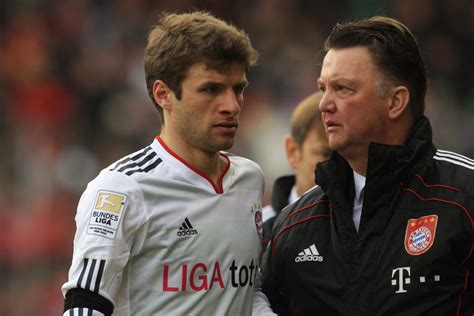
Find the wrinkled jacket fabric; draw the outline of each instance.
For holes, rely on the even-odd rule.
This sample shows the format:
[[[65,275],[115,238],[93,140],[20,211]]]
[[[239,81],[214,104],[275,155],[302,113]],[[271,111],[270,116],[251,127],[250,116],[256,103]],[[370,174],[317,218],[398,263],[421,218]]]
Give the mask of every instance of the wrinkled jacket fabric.
[[[318,186],[281,212],[274,225],[272,237],[263,260],[263,290],[269,298],[274,310],[281,315],[474,315],[474,270],[473,241],[474,195],[474,161],[458,154],[439,150],[433,145],[430,122],[423,116],[414,127],[405,144],[397,146],[371,143],[369,147],[369,157],[361,221],[359,231],[355,229],[352,218],[354,195],[353,171],[343,157],[334,151],[328,161],[318,164],[316,174]]]

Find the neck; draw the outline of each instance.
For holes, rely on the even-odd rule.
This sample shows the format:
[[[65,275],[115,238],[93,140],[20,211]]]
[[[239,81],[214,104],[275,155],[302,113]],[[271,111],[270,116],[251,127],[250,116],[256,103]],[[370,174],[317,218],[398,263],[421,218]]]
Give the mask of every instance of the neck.
[[[206,175],[218,184],[219,178],[227,163],[221,156],[219,152],[211,153],[202,151],[187,143],[178,137],[171,137],[166,131],[162,130],[160,137],[167,147],[187,163],[200,172]]]
[[[398,121],[388,122],[385,129],[386,133],[383,136],[373,140],[372,142],[389,145],[400,145],[404,144],[412,127],[413,122],[407,113],[404,117],[399,119]],[[364,148],[359,148],[359,150],[349,150],[340,154],[346,159],[353,170],[361,175],[366,176],[368,164],[369,148],[369,144],[368,142]]]
[[[365,157],[357,159],[351,159],[353,160],[346,159],[351,167],[353,171],[354,171],[363,176],[366,177],[368,161],[368,156],[366,155]]]

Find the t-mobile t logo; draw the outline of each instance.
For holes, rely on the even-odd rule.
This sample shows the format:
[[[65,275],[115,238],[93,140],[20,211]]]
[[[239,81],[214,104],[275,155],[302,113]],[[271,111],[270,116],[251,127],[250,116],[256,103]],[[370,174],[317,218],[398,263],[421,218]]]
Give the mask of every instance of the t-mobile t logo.
[[[405,293],[408,291],[403,287],[412,283],[412,279],[414,279],[414,282],[418,282],[419,286],[425,284],[423,283],[432,284],[431,282],[441,282],[441,276],[437,274],[435,275],[428,275],[428,280],[426,276],[421,275],[416,277],[416,272],[414,277],[411,276],[411,267],[400,267],[392,270],[392,275],[391,286],[399,286],[395,293]]]
[[[391,282],[392,286],[396,286],[398,282],[398,290],[394,293],[403,293],[408,292],[404,289],[404,285],[412,283],[410,277],[411,271],[410,267],[398,267],[400,268],[393,269],[392,272],[392,278]],[[398,274],[398,278],[397,280],[397,276]]]

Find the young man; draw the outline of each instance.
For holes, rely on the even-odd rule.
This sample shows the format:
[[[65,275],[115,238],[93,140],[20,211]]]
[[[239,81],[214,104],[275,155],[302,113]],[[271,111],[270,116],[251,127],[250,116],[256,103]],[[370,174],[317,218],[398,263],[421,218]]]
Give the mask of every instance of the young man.
[[[285,149],[288,161],[295,175],[288,175],[277,178],[274,184],[272,195],[271,204],[262,209],[263,217],[263,245],[266,246],[270,239],[273,225],[275,219],[284,207],[294,202],[308,190],[315,185],[315,176],[314,172],[316,163],[328,159],[330,152],[327,139],[321,118],[321,113],[319,109],[319,104],[322,94],[321,92],[316,92],[306,98],[297,105],[293,111],[291,118],[291,134],[285,138]]]
[[[320,107],[332,154],[328,161],[317,164],[316,181],[319,185],[283,211],[275,223],[273,236],[264,258],[263,287],[275,310],[284,315],[474,315],[474,258],[473,254],[474,182],[474,161],[458,154],[438,149],[432,144],[432,133],[429,121],[423,114],[426,85],[425,65],[414,37],[408,28],[397,20],[384,17],[374,17],[335,26],[325,44],[326,53],[318,83],[323,95]]]
[[[151,98],[163,118],[161,134],[147,147],[119,160],[101,172],[88,186],[79,203],[76,218],[77,230],[74,242],[74,253],[68,281],[62,288],[65,298],[65,315],[232,315],[250,315],[256,278],[260,239],[263,175],[261,169],[249,160],[221,152],[232,147],[239,120],[248,68],[256,62],[257,54],[244,32],[206,13],[196,12],[187,14],[170,14],[162,16],[158,24],[149,34],[145,57],[145,68],[147,87]]]

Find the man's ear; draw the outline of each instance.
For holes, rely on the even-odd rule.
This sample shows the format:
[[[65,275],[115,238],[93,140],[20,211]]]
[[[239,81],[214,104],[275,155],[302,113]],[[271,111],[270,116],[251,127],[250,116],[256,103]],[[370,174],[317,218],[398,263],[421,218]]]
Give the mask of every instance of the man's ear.
[[[298,158],[297,155],[297,145],[293,138],[294,137],[288,136],[285,139],[285,149],[287,157],[287,159],[290,165],[293,170],[296,169],[297,165]]]
[[[391,101],[388,110],[389,119],[395,120],[399,118],[405,112],[409,111],[408,106],[410,98],[410,92],[406,86],[399,86],[392,88],[391,95]]]
[[[153,84],[153,96],[157,104],[163,108],[163,110],[170,110],[172,106],[173,102],[172,101],[174,97],[174,93],[173,92],[165,82],[161,80],[156,80]]]

